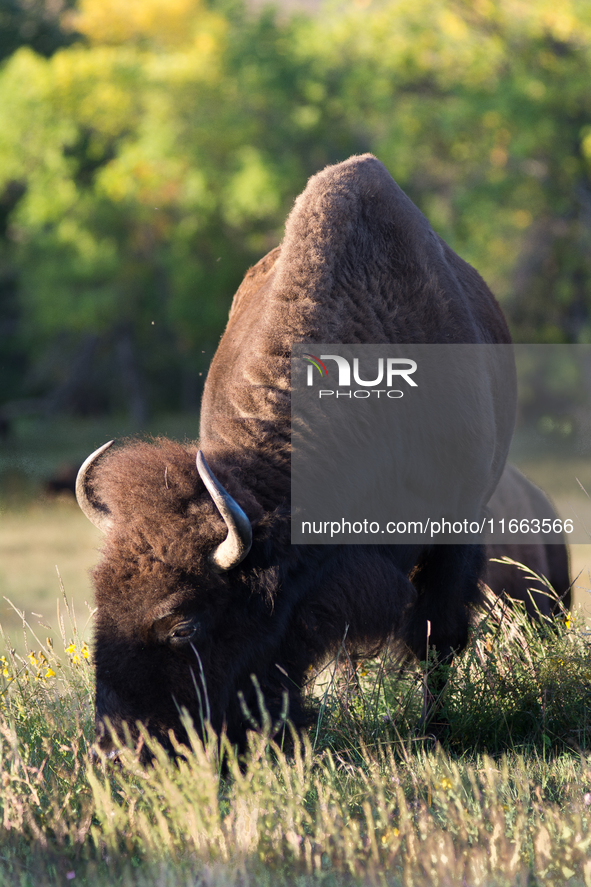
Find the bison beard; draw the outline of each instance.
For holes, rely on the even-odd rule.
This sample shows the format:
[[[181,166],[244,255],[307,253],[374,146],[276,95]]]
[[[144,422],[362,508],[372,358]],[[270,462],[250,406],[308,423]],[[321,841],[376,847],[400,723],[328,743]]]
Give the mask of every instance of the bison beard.
[[[212,481],[194,466],[198,448],[163,440],[132,444],[91,457],[80,476],[79,499],[86,514],[107,532],[101,561],[94,573],[98,611],[95,642],[97,734],[107,752],[112,741],[102,728],[106,717],[120,735],[125,721],[137,737],[137,720],[167,746],[171,729],[181,742],[185,736],[178,712],[185,707],[197,725],[207,714],[215,731],[227,730],[230,741],[243,747],[248,725],[239,702],[240,692],[252,711],[258,711],[251,676],[256,675],[271,717],[278,716],[285,693],[289,698],[289,717],[297,726],[306,722],[300,691],[306,670],[339,646],[346,631],[349,648],[372,653],[394,639],[419,658],[425,655],[427,619],[431,624],[430,643],[444,659],[466,644],[470,607],[479,600],[485,553],[482,546],[291,546],[290,541],[290,350],[292,343],[510,343],[510,336],[500,308],[482,279],[433,232],[426,220],[373,156],[367,154],[328,168],[311,179],[287,221],[284,242],[249,271],[235,297],[226,329],[209,371],[202,402],[200,446],[215,477],[252,526],[252,545],[243,542],[211,495]],[[489,405],[473,421],[485,430],[479,459],[488,465],[478,492],[484,506],[502,473],[513,427],[514,389],[499,390],[497,379],[491,377]]]

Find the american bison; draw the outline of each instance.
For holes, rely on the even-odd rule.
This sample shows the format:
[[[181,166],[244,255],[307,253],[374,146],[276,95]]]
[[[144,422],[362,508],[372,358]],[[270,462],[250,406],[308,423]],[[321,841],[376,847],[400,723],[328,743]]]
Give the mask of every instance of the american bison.
[[[558,616],[564,610],[569,610],[571,603],[571,590],[567,547],[563,541],[545,542],[548,536],[541,532],[531,536],[531,542],[509,543],[486,546],[487,568],[485,580],[495,594],[523,602],[531,618]],[[489,511],[495,519],[503,517],[536,518],[541,521],[548,518],[552,524],[557,516],[551,503],[543,492],[523,475],[515,466],[507,464],[496,490],[489,503]],[[535,573],[548,579],[555,594],[541,581],[525,573],[513,564],[499,563],[498,559],[506,557],[526,566]]]
[[[97,731],[103,749],[109,753],[112,740],[102,727],[106,717],[120,735],[124,721],[136,737],[138,720],[169,749],[171,732],[184,739],[179,710],[186,708],[197,725],[206,716],[216,731],[226,730],[230,741],[243,747],[248,724],[244,706],[257,713],[257,699],[251,675],[255,675],[270,716],[278,717],[287,696],[291,720],[297,725],[307,721],[300,692],[306,670],[340,645],[346,631],[350,649],[375,650],[394,638],[416,656],[424,658],[428,619],[431,624],[430,644],[443,660],[466,645],[470,608],[481,596],[479,581],[485,569],[483,545],[290,545],[290,350],[293,343],[511,343],[508,328],[496,300],[480,276],[441,239],[376,158],[365,154],[328,168],[311,178],[289,216],[283,242],[249,270],[232,303],[228,324],[212,362],[203,394],[199,447],[162,439],[97,450],[81,468],[77,495],[84,513],[106,533],[102,559],[93,574],[97,607],[95,646]],[[474,458],[486,466],[479,481],[478,498],[486,503],[503,470],[514,424],[514,387],[503,387],[493,373],[487,396],[470,419],[474,428],[487,427]]]

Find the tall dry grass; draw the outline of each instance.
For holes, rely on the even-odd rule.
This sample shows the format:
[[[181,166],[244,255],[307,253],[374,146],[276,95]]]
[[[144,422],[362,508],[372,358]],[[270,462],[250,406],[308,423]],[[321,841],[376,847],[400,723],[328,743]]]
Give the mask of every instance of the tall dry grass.
[[[0,714],[0,885],[114,884],[145,885],[347,885],[351,884],[432,885],[591,885],[591,689],[591,644],[586,628],[574,620],[533,626],[499,601],[482,615],[467,652],[453,664],[441,705],[445,726],[438,741],[420,731],[419,720],[426,664],[403,668],[385,655],[376,662],[357,662],[343,649],[307,689],[318,705],[317,721],[306,736],[293,736],[293,753],[282,752],[281,738],[253,732],[246,757],[240,761],[229,744],[212,736],[204,745],[188,723],[190,743],[174,761],[153,743],[154,766],[141,767],[132,748],[123,749],[117,769],[89,759],[92,736],[92,666],[74,621],[64,614],[59,652],[31,633],[29,655],[3,654]]]

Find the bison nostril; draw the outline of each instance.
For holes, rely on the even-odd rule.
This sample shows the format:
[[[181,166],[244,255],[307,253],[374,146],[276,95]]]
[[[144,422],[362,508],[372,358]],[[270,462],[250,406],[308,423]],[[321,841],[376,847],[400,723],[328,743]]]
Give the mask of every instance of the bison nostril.
[[[121,750],[116,742],[116,738],[106,733],[104,723],[101,722],[97,727],[95,735],[95,741],[89,752],[90,761],[94,764],[104,763],[113,764],[120,764],[120,756]]]
[[[110,766],[121,766],[120,749],[114,748],[114,747],[107,751],[108,750],[95,745],[89,750],[89,757],[92,764],[97,765],[101,763],[104,763]]]
[[[119,768],[122,766],[122,762],[120,758],[120,752],[116,749],[112,749],[106,756],[106,762],[109,767],[115,767]]]

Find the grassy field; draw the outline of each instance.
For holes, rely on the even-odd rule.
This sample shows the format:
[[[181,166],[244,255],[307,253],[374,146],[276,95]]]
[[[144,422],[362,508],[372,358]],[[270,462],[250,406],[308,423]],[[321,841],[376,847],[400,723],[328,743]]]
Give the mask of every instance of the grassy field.
[[[22,620],[5,598],[9,600],[20,610],[26,612],[27,619],[45,635],[55,638],[57,627],[56,605],[61,600],[60,577],[69,600],[72,601],[77,620],[86,637],[90,637],[89,612],[93,599],[89,571],[97,560],[102,534],[81,514],[73,497],[64,494],[59,500],[34,503],[22,508],[4,511],[0,516],[0,622],[14,645],[20,649],[25,639],[22,628]]]
[[[520,621],[482,628],[452,674],[445,704],[449,730],[440,745],[420,735],[420,672],[392,670],[386,660],[362,664],[353,672],[331,666],[315,682],[319,719],[294,756],[288,758],[266,736],[254,736],[248,764],[240,767],[229,749],[228,775],[222,779],[216,742],[204,749],[198,741],[179,767],[161,756],[150,771],[141,770],[130,751],[115,773],[89,764],[88,750],[92,741],[92,673],[88,645],[89,569],[96,560],[100,537],[69,498],[3,510],[0,528],[1,591],[26,613],[28,627],[6,603],[2,620],[11,640],[0,661],[0,766],[3,788],[0,803],[0,885],[126,884],[150,887],[186,885],[381,884],[404,885],[591,885],[591,653],[588,628],[591,546],[574,546],[570,554],[578,602],[569,628],[541,639]],[[60,601],[61,625],[55,613],[61,596],[57,562],[71,610]]]
[[[116,771],[88,761],[92,737],[93,680],[90,649],[92,596],[89,570],[99,557],[100,535],[65,494],[54,500],[37,496],[41,481],[55,471],[64,452],[75,462],[110,436],[104,428],[89,425],[73,434],[65,428],[37,438],[37,455],[24,457],[16,440],[0,459],[0,595],[9,598],[27,621],[2,599],[0,618],[7,637],[0,664],[0,887],[74,884],[191,887],[198,885],[371,885],[493,887],[504,885],[591,885],[591,545],[571,545],[571,573],[575,581],[575,607],[570,620],[541,633],[519,618],[493,611],[475,628],[470,647],[454,664],[443,703],[447,727],[439,742],[420,731],[422,669],[399,670],[386,657],[349,668],[345,651],[310,683],[309,694],[318,712],[314,725],[289,757],[281,750],[281,738],[254,733],[246,760],[238,762],[232,749],[226,748],[223,768],[218,743],[194,744],[175,765],[156,750],[156,765],[145,770],[128,750]],[[173,423],[153,429],[180,436]]]
[[[204,747],[190,728],[191,748],[178,748],[181,757],[174,763],[155,745],[155,765],[141,768],[132,749],[122,752],[120,767],[110,769],[87,758],[92,736],[92,672],[86,646],[67,616],[62,638],[50,647],[39,643],[27,656],[0,658],[0,773],[0,885],[44,886],[70,883],[156,887],[200,885],[396,885],[401,887],[523,885],[591,885],[591,650],[588,631],[575,619],[541,634],[519,617],[509,620],[500,607],[482,619],[465,654],[453,666],[443,704],[448,727],[439,744],[418,729],[422,670],[393,668],[388,658],[348,667],[345,649],[309,689],[319,711],[310,733],[294,738],[295,752],[286,756],[281,748],[288,723],[274,740],[263,730],[252,735],[247,757],[239,762],[232,748],[211,739]]]

